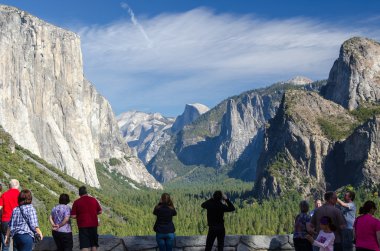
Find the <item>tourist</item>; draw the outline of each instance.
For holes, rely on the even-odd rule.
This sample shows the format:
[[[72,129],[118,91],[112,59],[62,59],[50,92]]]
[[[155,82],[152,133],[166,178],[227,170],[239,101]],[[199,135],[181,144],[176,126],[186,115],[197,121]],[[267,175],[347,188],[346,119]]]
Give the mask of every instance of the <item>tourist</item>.
[[[15,179],[11,179],[9,183],[9,190],[8,190],[1,195],[0,200],[0,210],[2,210],[1,225],[2,248],[2,251],[8,251],[10,246],[5,244],[5,238],[8,228],[8,224],[11,218],[13,209],[17,207],[18,206],[19,186],[19,181]],[[15,250],[15,246],[13,242],[13,247]]]
[[[0,234],[2,237],[1,230],[1,226],[2,218],[1,220],[2,216],[2,211],[0,208]],[[0,199],[1,197],[3,189],[2,184],[3,183],[0,183]],[[1,240],[0,247],[0,251],[1,249],[3,240],[2,242]]]
[[[318,235],[316,239],[314,240],[313,236],[307,235],[306,237],[312,245],[318,247],[320,251],[334,251],[334,242],[335,236],[333,232],[336,228],[332,222],[331,218],[327,216],[322,216],[324,217],[321,217],[319,226],[320,230]]]
[[[74,201],[71,213],[71,217],[77,220],[77,223],[79,231],[80,250],[85,251],[91,250],[92,251],[96,251],[98,246],[98,236],[97,229],[99,224],[98,221],[98,215],[102,213],[102,210],[98,201],[94,198],[88,195],[86,187],[83,186],[79,188],[79,192],[80,198]]]
[[[312,245],[306,238],[307,233],[308,235],[307,228],[307,224],[309,224],[311,219],[310,215],[308,213],[309,209],[309,205],[307,201],[301,201],[299,205],[300,209],[300,213],[296,216],[295,220],[294,231],[293,237],[294,247],[296,251],[311,251],[312,249]]]
[[[316,209],[322,206],[322,201],[319,199],[315,199],[314,202],[314,209],[310,211],[310,217],[312,217]]]
[[[344,229],[346,224],[343,215],[339,209],[335,207],[337,200],[337,196],[335,192],[330,191],[326,192],[324,196],[325,204],[318,208],[315,212],[311,219],[310,228],[313,229],[317,229],[314,232],[314,237],[316,237],[316,233],[319,233],[320,229],[320,222],[322,217],[326,216],[330,217],[334,226],[336,226],[336,230],[334,232],[335,236],[334,249],[336,251],[342,251],[342,243],[341,230]]]
[[[373,250],[378,251],[380,250],[379,246],[380,242],[380,221],[373,216],[377,209],[375,203],[372,201],[366,201],[363,206],[359,210],[359,214],[361,214],[355,221],[353,226],[355,235],[355,241],[356,251],[360,251]]]
[[[14,208],[11,218],[8,224],[8,228],[7,233],[5,239],[5,243],[9,243],[10,236],[12,236],[15,245],[18,251],[31,251],[33,246],[33,242],[37,239],[42,240],[43,236],[41,231],[38,225],[38,220],[36,211],[32,204],[32,194],[30,190],[25,189],[20,192],[18,198],[18,202],[19,206]]]
[[[346,228],[342,230],[342,242],[343,250],[346,251],[352,251],[353,249],[353,242],[354,238],[353,233],[353,225],[355,220],[356,214],[356,207],[353,201],[354,201],[355,197],[355,193],[352,191],[347,191],[344,196],[344,201],[340,200],[338,197],[337,202],[337,203],[346,221]]]
[[[201,206],[207,210],[207,218],[209,229],[206,241],[206,251],[211,251],[214,242],[217,237],[218,244],[218,251],[222,251],[224,247],[225,230],[224,223],[224,212],[231,212],[235,210],[235,208],[228,198],[220,191],[215,191],[212,198],[204,202]]]
[[[54,207],[51,212],[51,216],[50,214],[49,218],[52,228],[52,235],[57,247],[57,251],[71,251],[73,248],[73,238],[70,219],[71,210],[69,206],[67,205],[70,201],[68,194],[61,194],[59,198],[59,204]]]
[[[172,251],[175,236],[174,231],[175,233],[175,227],[171,218],[177,214],[172,201],[168,193],[163,193],[158,204],[154,209],[153,214],[157,216],[156,221],[154,225],[154,230],[156,233],[156,240],[160,251]]]

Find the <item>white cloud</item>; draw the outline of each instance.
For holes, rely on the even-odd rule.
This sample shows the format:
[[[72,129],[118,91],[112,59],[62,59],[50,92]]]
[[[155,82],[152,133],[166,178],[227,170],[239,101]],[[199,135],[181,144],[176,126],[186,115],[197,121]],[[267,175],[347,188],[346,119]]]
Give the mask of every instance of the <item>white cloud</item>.
[[[305,18],[295,18],[283,20],[266,20],[251,16],[240,16],[225,14],[216,14],[206,9],[195,9],[189,12],[173,14],[164,14],[151,18],[140,19],[138,23],[131,9],[125,3],[121,3],[122,7],[128,10],[133,20],[123,20],[104,26],[82,27],[76,31],[81,35],[85,70],[87,76],[110,101],[117,113],[131,109],[135,109],[174,115],[181,113],[185,103],[199,102],[211,106],[215,105],[223,99],[241,92],[278,81],[288,79],[296,75],[304,75],[313,79],[326,79],[334,59],[338,57],[340,44],[353,35],[366,35],[377,39],[378,32],[370,34],[360,27],[335,26],[331,24]]]

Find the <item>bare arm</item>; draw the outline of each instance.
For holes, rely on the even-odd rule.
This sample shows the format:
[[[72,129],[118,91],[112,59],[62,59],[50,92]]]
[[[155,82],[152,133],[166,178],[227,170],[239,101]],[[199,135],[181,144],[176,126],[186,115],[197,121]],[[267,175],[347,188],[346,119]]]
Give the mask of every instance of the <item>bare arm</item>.
[[[54,225],[56,225],[53,220],[52,216],[50,214],[49,219],[49,221],[52,227],[54,227]]]
[[[349,208],[349,205],[338,198],[337,201],[337,203],[341,206],[348,208]]]
[[[10,233],[10,229],[8,226],[7,230],[4,242],[5,242],[6,245],[9,245]]]
[[[39,227],[36,227],[35,230],[40,236],[40,239],[43,240],[43,235]]]
[[[380,231],[377,231],[376,234],[377,239],[377,243],[380,243]]]

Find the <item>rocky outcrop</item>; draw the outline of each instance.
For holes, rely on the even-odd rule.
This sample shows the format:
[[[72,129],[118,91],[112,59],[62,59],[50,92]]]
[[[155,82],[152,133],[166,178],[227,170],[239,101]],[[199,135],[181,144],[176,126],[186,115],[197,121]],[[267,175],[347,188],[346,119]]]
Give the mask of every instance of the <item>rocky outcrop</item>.
[[[184,112],[179,116],[176,119],[174,123],[171,128],[171,131],[174,133],[181,131],[185,126],[190,124],[194,121],[201,115],[209,111],[209,108],[202,104],[196,103],[194,104],[186,104]]]
[[[380,98],[380,44],[373,40],[365,38],[355,37],[344,42],[341,47],[339,57],[335,62],[330,72],[328,82],[322,92],[325,98],[329,99],[337,103],[350,110],[357,108],[361,103],[378,102]]]
[[[224,250],[235,251],[242,251],[287,250],[294,250],[294,247],[292,235],[278,235],[270,236],[258,235],[254,236],[246,235],[241,236],[237,235],[230,235],[225,237],[225,243]],[[109,236],[99,236],[99,251],[107,250],[112,251],[154,251],[158,250],[157,244],[155,236],[131,236],[120,238],[107,235]],[[206,236],[176,236],[174,244],[174,250],[183,251],[200,251],[205,249]],[[35,246],[33,250],[38,251],[50,251],[57,250],[54,241],[51,237],[47,237]],[[78,236],[74,236],[74,246],[73,250],[79,250],[79,245]]]
[[[73,33],[49,24],[25,12],[15,8],[0,5],[0,123],[6,131],[10,133],[17,143],[74,177],[92,186],[98,187],[99,183],[96,172],[94,160],[106,161],[110,158],[119,158],[126,164],[117,167],[120,172],[124,174],[135,173],[132,179],[151,187],[161,187],[137,159],[133,163],[126,161],[125,157],[132,158],[132,153],[128,146],[124,144],[115,118],[110,105],[83,76],[83,65],[79,37]]]
[[[333,148],[336,141],[343,140],[351,133],[353,128],[357,123],[356,119],[352,116],[341,106],[325,99],[314,92],[309,92],[297,90],[292,90],[285,93],[280,107],[275,117],[270,121],[269,126],[266,130],[264,142],[264,149],[260,156],[257,173],[258,178],[255,184],[255,195],[260,198],[276,195],[280,195],[289,190],[296,190],[301,193],[307,195],[318,193],[326,189],[325,170],[325,164],[326,158]]]
[[[326,164],[327,182],[335,189],[348,184],[355,186],[373,187],[380,183],[380,172],[379,168],[380,158],[380,116],[375,116],[358,128],[343,142],[339,142],[335,145],[333,150],[330,154]]]
[[[137,156],[146,164],[155,156],[161,146],[170,139],[171,134],[170,129],[174,122],[174,118],[167,118],[158,113],[149,114],[135,111],[131,111],[122,114],[117,117],[118,124],[121,132],[124,138],[128,143],[132,150],[134,150]]]

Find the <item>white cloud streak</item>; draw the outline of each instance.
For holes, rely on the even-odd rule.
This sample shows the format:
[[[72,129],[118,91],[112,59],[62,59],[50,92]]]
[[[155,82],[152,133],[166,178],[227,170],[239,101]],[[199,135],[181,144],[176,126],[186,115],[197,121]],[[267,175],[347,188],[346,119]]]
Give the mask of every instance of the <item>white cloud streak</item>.
[[[140,25],[140,24],[136,18],[134,13],[132,9],[131,9],[127,3],[123,2],[122,1],[121,6],[122,8],[128,11],[129,16],[130,14],[131,21],[140,31],[141,33],[144,37],[148,44],[148,47],[152,47],[152,42],[145,31],[142,25]]]
[[[361,27],[338,26],[305,18],[294,18],[283,20],[266,20],[251,16],[240,16],[225,14],[216,14],[206,9],[196,9],[184,13],[164,14],[151,18],[140,19],[140,25],[128,5],[121,3],[123,8],[130,10],[132,24],[126,19],[104,26],[83,27],[76,29],[81,36],[86,75],[109,100],[117,113],[132,109],[154,112],[158,111],[170,116],[180,114],[185,104],[199,102],[211,106],[215,105],[223,99],[247,90],[290,78],[296,75],[304,75],[313,79],[326,79],[334,60],[338,57],[340,44],[351,36],[364,35],[377,39],[379,34],[378,30],[367,31]]]

